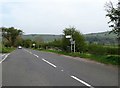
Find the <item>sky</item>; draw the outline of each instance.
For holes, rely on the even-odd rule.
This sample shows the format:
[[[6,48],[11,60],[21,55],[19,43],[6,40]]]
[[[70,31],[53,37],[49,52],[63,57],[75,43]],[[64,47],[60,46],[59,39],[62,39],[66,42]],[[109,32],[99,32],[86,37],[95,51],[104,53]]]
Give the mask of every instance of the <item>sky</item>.
[[[90,33],[94,33],[108,31],[111,29],[107,26],[110,26],[106,23],[110,20],[105,16],[106,14],[105,7],[104,7],[106,2],[109,2],[109,0],[0,0],[0,9],[0,27],[14,27],[23,30],[24,33],[27,34],[62,34],[64,29],[70,27],[74,27],[82,33],[85,34]],[[115,6],[116,3],[117,5],[117,0],[111,0]]]

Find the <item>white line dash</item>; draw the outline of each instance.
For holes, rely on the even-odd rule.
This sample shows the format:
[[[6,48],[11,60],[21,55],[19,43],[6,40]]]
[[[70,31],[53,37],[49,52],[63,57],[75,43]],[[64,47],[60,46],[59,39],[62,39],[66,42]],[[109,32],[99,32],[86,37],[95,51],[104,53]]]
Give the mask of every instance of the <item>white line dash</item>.
[[[36,54],[32,54],[35,56],[36,56]]]
[[[2,58],[4,55],[6,54],[2,54]]]
[[[39,56],[35,54],[32,54],[38,58]]]
[[[40,57],[36,55],[37,59],[38,58]]]
[[[55,68],[58,67],[48,61],[42,58],[43,62],[44,61]]]
[[[6,55],[5,56],[0,62],[1,63],[7,58],[10,53]]]
[[[65,70],[60,70],[63,72]]]
[[[87,86],[91,88],[95,88],[93,87],[89,84],[84,81],[83,81],[78,78],[74,76],[71,76],[72,78],[78,81]]]
[[[32,52],[28,52],[31,54],[32,54]]]

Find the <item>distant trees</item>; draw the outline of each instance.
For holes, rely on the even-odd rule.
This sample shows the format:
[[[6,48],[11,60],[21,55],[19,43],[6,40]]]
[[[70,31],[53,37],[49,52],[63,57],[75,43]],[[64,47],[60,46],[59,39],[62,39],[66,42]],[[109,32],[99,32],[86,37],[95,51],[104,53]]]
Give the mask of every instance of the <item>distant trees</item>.
[[[19,29],[15,29],[14,27],[7,28],[5,27],[1,27],[0,29],[2,30],[2,35],[3,41],[4,39],[8,47],[9,46],[16,46],[15,42],[16,42],[17,39],[19,39],[23,32],[21,32],[23,31]]]
[[[76,50],[78,52],[83,52],[85,49],[85,41],[83,35],[77,30],[75,29],[77,28],[72,27],[68,28],[65,28],[63,31],[64,35],[62,39],[62,47],[64,51],[67,51],[70,47],[70,41],[68,38],[67,40],[65,36],[70,35],[72,36],[73,40],[75,40]]]
[[[106,16],[110,18],[110,21],[108,22],[110,25],[111,26],[108,26],[113,28],[112,31],[113,32],[116,34],[117,34],[118,40],[120,44],[120,1],[118,1],[118,3],[116,7],[112,5],[114,4],[111,2],[107,3],[106,5],[106,9],[107,13]],[[110,24],[110,23],[111,23],[112,24]]]
[[[54,48],[57,49],[62,49],[62,40],[60,39],[57,40],[56,38],[54,41],[48,43],[49,46]]]
[[[23,46],[26,48],[30,48],[32,45],[32,40],[28,39],[24,39],[26,40],[23,40]]]

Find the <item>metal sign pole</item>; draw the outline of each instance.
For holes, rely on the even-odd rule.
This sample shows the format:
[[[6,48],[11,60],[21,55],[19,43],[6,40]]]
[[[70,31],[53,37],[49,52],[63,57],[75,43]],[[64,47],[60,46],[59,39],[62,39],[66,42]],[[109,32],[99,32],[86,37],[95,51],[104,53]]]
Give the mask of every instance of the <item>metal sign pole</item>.
[[[71,53],[72,51],[72,42],[71,44]]]
[[[75,40],[74,42],[74,54],[75,52]]]

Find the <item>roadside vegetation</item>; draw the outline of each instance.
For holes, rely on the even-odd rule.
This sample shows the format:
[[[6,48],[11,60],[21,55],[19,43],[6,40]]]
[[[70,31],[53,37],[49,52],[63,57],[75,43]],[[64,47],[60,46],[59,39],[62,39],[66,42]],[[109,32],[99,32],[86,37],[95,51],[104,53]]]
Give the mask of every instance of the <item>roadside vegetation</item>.
[[[16,49],[13,47],[2,47],[0,51],[0,53],[9,53],[13,51],[14,50]]]
[[[77,52],[73,53],[64,52],[55,50],[50,50],[52,49],[48,50],[42,50],[42,51],[55,53],[58,54],[66,55],[75,57],[79,57],[82,58],[96,61],[101,63],[108,64],[116,65],[120,65],[120,63],[117,62],[120,62],[120,55],[104,55],[92,54],[85,52],[87,53],[81,53]],[[39,49],[38,48],[38,50],[39,50]]]
[[[2,30],[2,40],[0,44],[0,53],[9,53],[13,51],[14,50],[16,50],[14,49],[18,46],[17,45],[21,39],[22,31],[23,30],[16,29],[13,27],[8,28],[4,27],[1,27],[0,30]]]
[[[74,28],[67,28],[64,30],[63,31],[64,34],[62,39],[61,40],[59,39],[60,40],[55,40],[52,42],[40,44],[38,48],[36,44],[36,47],[32,47],[35,49],[42,51],[55,53],[59,54],[66,55],[70,56],[83,58],[93,60],[101,63],[108,64],[116,65],[120,65],[120,56],[119,52],[120,52],[118,45],[114,46],[110,45],[107,45],[103,44],[105,45],[94,43],[89,43],[85,42],[85,40],[82,34]],[[70,43],[69,39],[66,39],[65,36],[68,35],[72,35],[74,40],[76,40],[76,43],[79,43],[77,44],[76,45],[76,52],[71,51]],[[76,35],[77,34],[79,35]]]

